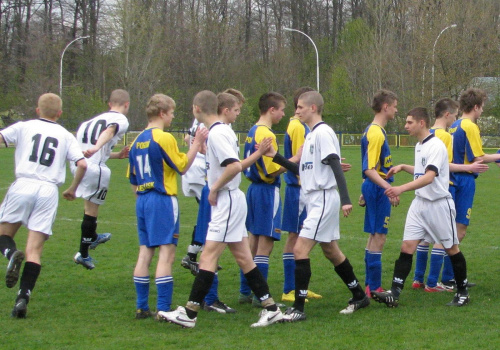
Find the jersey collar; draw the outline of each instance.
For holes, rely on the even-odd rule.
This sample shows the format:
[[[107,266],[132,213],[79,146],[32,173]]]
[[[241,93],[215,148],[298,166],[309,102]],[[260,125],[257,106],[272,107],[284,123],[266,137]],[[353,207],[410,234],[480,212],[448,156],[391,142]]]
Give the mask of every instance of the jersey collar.
[[[327,124],[323,121],[320,121],[322,122],[317,122],[319,123],[315,124],[311,130],[312,131],[313,131],[319,126],[323,124]]]
[[[211,130],[212,130],[213,127],[217,125],[223,125],[225,124],[220,121],[218,121],[216,122],[210,126],[209,132]]]
[[[434,137],[435,137],[435,135],[431,133],[432,134],[430,134],[425,138],[422,140],[422,144],[426,143],[428,141]]]
[[[50,123],[57,124],[57,122],[42,118],[39,118],[39,120],[45,122]]]

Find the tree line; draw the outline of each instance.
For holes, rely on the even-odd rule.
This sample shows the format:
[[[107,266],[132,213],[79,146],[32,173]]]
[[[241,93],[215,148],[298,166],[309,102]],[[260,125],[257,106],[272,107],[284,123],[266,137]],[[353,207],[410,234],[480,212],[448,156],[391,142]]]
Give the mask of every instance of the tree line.
[[[76,129],[79,123],[106,108],[106,97],[113,88],[123,88],[129,91],[132,99],[129,117],[132,129],[142,129],[146,123],[144,109],[147,99],[156,92],[167,93],[177,102],[175,129],[187,128],[192,120],[191,101],[195,93],[205,88],[216,92],[232,87],[242,91],[248,100],[234,129],[246,131],[258,116],[257,102],[260,94],[273,90],[289,98],[288,115],[293,113],[291,98],[294,90],[301,86],[316,87],[316,54],[313,46],[306,36],[283,28],[297,29],[311,37],[319,51],[320,91],[325,98],[325,119],[338,130],[348,132],[361,131],[372,116],[369,105],[372,95],[382,87],[398,93],[400,116],[414,106],[429,106],[440,97],[456,97],[477,77],[500,77],[500,2],[493,0],[155,0],[0,0],[0,111],[15,110],[20,116],[33,117],[37,96],[48,91],[59,93],[59,74],[61,53],[70,41],[82,37],[67,48],[62,65],[64,114],[62,120],[69,129]],[[485,113],[500,119],[500,89],[489,101]],[[403,131],[404,117],[389,126],[390,131]],[[286,123],[284,119],[277,129],[284,130]]]

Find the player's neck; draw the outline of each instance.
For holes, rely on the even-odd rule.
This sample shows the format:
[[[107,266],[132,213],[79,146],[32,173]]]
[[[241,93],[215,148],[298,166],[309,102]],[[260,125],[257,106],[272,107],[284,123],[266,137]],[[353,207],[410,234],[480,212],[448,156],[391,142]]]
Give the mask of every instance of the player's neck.
[[[383,128],[385,128],[386,125],[388,120],[387,121],[387,117],[382,113],[376,113],[375,115],[372,123],[380,126]]]
[[[446,130],[448,126],[447,125],[445,120],[443,119],[445,118],[437,118],[433,126],[434,129],[444,129]]]
[[[461,117],[461,119],[468,119],[475,123],[476,123],[477,119],[479,119],[475,117],[474,113],[463,113]]]
[[[218,115],[214,114],[216,115],[203,115],[201,120],[198,121],[202,122],[208,129],[212,128],[210,127],[217,122],[222,122]]]
[[[57,122],[59,118],[60,117],[52,117],[54,118],[43,116],[39,116],[39,119],[42,119],[53,122]]]
[[[163,130],[165,127],[163,120],[159,117],[154,119],[148,122],[147,129],[154,128],[158,128]]]
[[[431,134],[430,133],[429,129],[425,128],[425,129],[420,130],[416,136],[415,134],[415,136],[420,143],[427,137]]]
[[[310,130],[314,130],[312,129],[319,123],[323,121],[321,115],[313,115],[306,123]]]
[[[262,114],[256,124],[260,125],[264,125],[268,127],[268,128],[272,128],[272,123],[271,116],[268,114]]]

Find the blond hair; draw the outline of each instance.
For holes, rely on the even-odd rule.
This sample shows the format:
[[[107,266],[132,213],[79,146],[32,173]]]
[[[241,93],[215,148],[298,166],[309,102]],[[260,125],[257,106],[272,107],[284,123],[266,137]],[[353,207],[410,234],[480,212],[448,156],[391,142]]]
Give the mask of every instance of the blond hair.
[[[317,114],[321,114],[323,110],[324,102],[322,95],[319,92],[315,91],[304,92],[301,96],[300,94],[299,101],[302,100],[305,104],[309,106],[314,105],[317,107]]]
[[[217,96],[211,91],[207,90],[203,90],[195,95],[193,101],[193,105],[198,106],[201,110],[201,112],[207,115],[217,115],[218,103]]]
[[[39,112],[41,117],[56,118],[62,110],[62,102],[61,98],[57,95],[53,93],[45,93],[40,96],[38,100],[38,106]]]
[[[229,93],[228,93],[222,92],[224,93],[219,93],[217,96],[218,104],[218,108],[217,113],[222,115],[222,111],[226,108],[230,109],[234,107],[235,105],[239,104],[239,101],[237,97]]]
[[[159,116],[162,111],[168,112],[169,111],[175,109],[176,105],[174,100],[170,97],[166,95],[162,94],[154,94],[149,100],[146,107],[146,113],[149,119]]]
[[[233,88],[229,88],[224,91],[223,92],[223,93],[227,93],[232,95],[236,97],[237,98],[239,103],[242,105],[246,102],[246,100],[244,96],[240,91]]]
[[[122,89],[116,89],[111,92],[109,99],[109,103],[114,106],[122,106],[129,102],[130,102],[130,97],[128,92]]]

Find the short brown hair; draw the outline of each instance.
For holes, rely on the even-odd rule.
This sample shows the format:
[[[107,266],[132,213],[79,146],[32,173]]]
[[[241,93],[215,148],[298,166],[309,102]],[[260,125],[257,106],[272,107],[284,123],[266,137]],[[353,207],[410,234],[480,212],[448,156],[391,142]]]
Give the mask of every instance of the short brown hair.
[[[176,105],[174,100],[170,97],[166,95],[162,94],[154,94],[149,100],[146,107],[146,113],[149,119],[159,116],[162,111],[168,112],[169,111],[175,109]]]
[[[319,92],[315,91],[308,91],[310,92],[306,92],[301,95],[300,94],[299,100],[303,101],[304,102],[309,106],[314,105],[317,107],[317,113],[320,114],[322,113],[324,104],[324,100],[322,96]]]
[[[232,108],[236,105],[240,103],[237,97],[229,93],[222,92],[224,93],[219,93],[217,96],[218,104],[218,108],[217,113],[221,114],[224,109],[227,108]]]
[[[223,93],[227,93],[232,95],[236,97],[238,99],[238,103],[243,104],[247,101],[246,100],[244,96],[240,91],[233,88],[229,88],[224,91],[223,92]]]
[[[487,95],[483,90],[476,88],[470,88],[464,92],[463,92],[459,99],[460,104],[460,108],[463,112],[468,113],[473,110],[475,106],[482,106],[487,99]]]
[[[275,108],[279,108],[281,102],[286,105],[286,99],[280,94],[276,92],[269,92],[264,94],[259,98],[259,100],[258,105],[260,113],[265,114],[269,109],[273,107]]]
[[[436,119],[442,117],[446,112],[450,113],[454,113],[458,111],[459,105],[457,102],[449,98],[443,98],[438,101],[435,106],[434,113],[435,111],[435,117]]]
[[[125,103],[130,102],[130,98],[129,94],[126,90],[120,89],[116,89],[111,92],[108,102],[112,105],[116,105],[121,106],[125,105]]]
[[[309,87],[301,87],[296,90],[295,91],[293,96],[294,108],[297,109],[297,106],[299,98],[303,93],[311,91],[315,91],[313,88]]]
[[[384,89],[380,90],[374,95],[372,103],[371,108],[377,113],[381,112],[383,104],[388,103],[386,104],[391,104],[395,101],[397,100],[397,96],[394,92],[387,90]]]
[[[207,115],[217,115],[218,103],[217,96],[211,91],[207,90],[203,90],[195,95],[193,101],[193,105],[198,106],[201,110],[201,112]]]
[[[38,106],[39,112],[41,117],[55,118],[62,109],[62,102],[61,98],[57,95],[53,93],[45,93],[40,96],[38,100]]]
[[[407,115],[413,117],[416,121],[424,120],[426,127],[430,127],[430,118],[427,109],[423,107],[416,107],[409,111]]]

